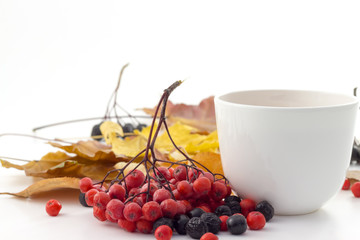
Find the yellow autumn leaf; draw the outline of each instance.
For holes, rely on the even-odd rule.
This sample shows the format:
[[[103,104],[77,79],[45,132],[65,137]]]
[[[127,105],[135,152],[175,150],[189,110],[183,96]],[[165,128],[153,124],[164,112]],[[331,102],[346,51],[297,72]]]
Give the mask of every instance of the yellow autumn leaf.
[[[189,144],[197,146],[198,145],[205,139],[206,139],[206,135],[202,135],[195,132],[199,131],[197,129],[187,125],[185,125],[179,122],[178,122],[173,125],[169,127],[169,131],[172,138],[176,145],[178,146],[186,149],[186,148]],[[158,137],[155,146],[159,151],[169,153],[175,148],[166,132],[165,132],[160,136]],[[189,154],[193,154],[193,152],[188,152]]]
[[[124,155],[128,157],[134,157],[146,148],[147,141],[148,140],[141,136],[135,136],[133,137],[128,137],[124,139],[120,138],[114,138],[111,143],[113,152],[117,155]]]
[[[104,121],[100,126],[100,130],[104,138],[106,143],[112,145],[112,141],[118,137],[119,136],[124,136],[123,130],[121,126],[118,124],[114,122],[110,121]]]
[[[214,131],[208,135],[205,135],[205,136],[201,141],[197,142],[192,142],[194,141],[189,142],[185,148],[185,150],[189,153],[196,154],[194,153],[201,152],[214,152],[214,153],[218,152],[219,146],[217,131]]]

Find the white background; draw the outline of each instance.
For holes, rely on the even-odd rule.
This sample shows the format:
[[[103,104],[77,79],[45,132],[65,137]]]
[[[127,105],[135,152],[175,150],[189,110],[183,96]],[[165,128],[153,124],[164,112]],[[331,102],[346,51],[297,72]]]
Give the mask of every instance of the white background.
[[[26,132],[39,125],[59,121],[86,117],[103,116],[108,99],[115,86],[121,66],[130,63],[124,74],[119,93],[119,104],[129,111],[142,107],[155,105],[163,89],[176,80],[187,79],[184,84],[173,93],[171,101],[196,104],[207,96],[234,90],[261,88],[283,88],[310,89],[341,92],[351,94],[353,88],[360,85],[360,1],[354,1],[214,1],[92,1],[0,0],[0,132]]]
[[[171,101],[197,104],[202,98],[229,91],[247,89],[281,88],[321,90],[351,94],[353,88],[360,85],[360,1],[256,1],[92,1],[0,0],[0,132],[30,133],[33,127],[54,122],[80,118],[103,116],[107,102],[115,86],[121,68],[125,63],[130,63],[123,76],[118,101],[121,106],[131,112],[138,108],[155,106],[163,90],[176,80],[187,79],[171,96]],[[116,236],[118,229],[100,226],[86,210],[71,205],[71,198],[74,194],[64,196],[57,195],[70,205],[60,219],[50,219],[41,212],[46,196],[25,203],[0,195],[1,208],[0,229],[7,239],[19,237],[46,239],[59,227],[63,228],[62,233],[52,238],[59,239],[72,233],[83,236]],[[307,238],[348,239],[359,232],[350,214],[359,210],[360,204],[349,192],[343,192],[322,210],[313,215],[291,218],[278,217],[264,232],[247,234],[250,240],[258,237],[295,239],[301,231]],[[40,157],[45,152],[35,151],[27,145],[17,145],[17,138],[3,137],[0,141],[0,155],[19,157],[30,159]],[[19,190],[29,183],[16,171],[1,169],[2,181],[1,191]],[[24,232],[11,226],[20,219]],[[305,232],[314,225],[315,236]],[[38,135],[52,135],[51,130],[45,130]],[[78,128],[68,126],[67,131],[74,131]],[[85,220],[89,221],[89,227],[83,224]],[[71,228],[77,224],[84,227]]]

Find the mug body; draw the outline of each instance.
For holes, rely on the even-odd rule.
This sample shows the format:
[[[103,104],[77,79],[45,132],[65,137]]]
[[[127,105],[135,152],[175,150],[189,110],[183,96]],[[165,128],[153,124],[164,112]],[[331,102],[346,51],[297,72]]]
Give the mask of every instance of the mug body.
[[[220,150],[224,172],[230,183],[240,196],[244,198],[251,198],[257,201],[266,200],[272,204],[276,214],[285,215],[305,214],[317,210],[340,190],[345,178],[346,172],[349,165],[354,137],[355,121],[358,109],[358,102],[355,97],[332,93],[309,91],[285,90],[257,90],[235,92],[215,97],[216,122],[218,131]]]

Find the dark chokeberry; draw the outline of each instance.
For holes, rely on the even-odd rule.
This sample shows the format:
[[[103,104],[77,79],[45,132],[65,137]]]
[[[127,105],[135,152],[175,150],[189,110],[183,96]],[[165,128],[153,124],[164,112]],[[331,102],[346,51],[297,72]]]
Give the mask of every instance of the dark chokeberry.
[[[237,201],[239,203],[241,200],[238,196],[232,195],[230,196],[229,196],[224,199],[225,200],[225,204],[226,203],[233,201]]]
[[[82,206],[87,207],[92,207],[90,206],[86,203],[85,197],[85,193],[80,192],[79,197],[79,202],[80,202]]]
[[[126,133],[133,133],[133,132],[135,128],[131,123],[126,123],[126,125],[125,123],[123,127],[122,125],[123,132]]]
[[[238,235],[241,234],[245,232],[247,228],[247,224],[246,220],[244,216],[239,214],[236,214],[229,217],[226,222],[227,226],[229,232],[234,235]]]
[[[136,127],[136,129],[140,131],[144,128],[148,126],[145,124],[140,123],[140,125],[139,123]]]
[[[191,218],[195,217],[199,217],[204,213],[206,212],[202,209],[200,208],[195,208],[191,210],[188,214],[189,217]]]
[[[101,123],[94,125],[91,132],[91,136],[93,137],[97,136],[101,136],[102,134],[100,130],[100,126],[102,123],[101,121]],[[99,138],[94,138],[95,140],[100,141],[101,141],[102,138],[98,137]]]
[[[177,233],[181,235],[186,235],[186,226],[188,222],[190,219],[187,215],[181,214],[183,215],[179,215],[175,216],[174,227]]]
[[[166,225],[170,227],[172,229],[174,229],[174,223],[172,219],[164,217],[163,217],[161,218],[160,218],[154,222],[153,227],[153,231],[155,231],[158,227],[162,225]]]
[[[191,237],[195,239],[200,239],[202,235],[209,231],[206,223],[199,217],[192,217],[188,222],[186,226],[186,233]]]
[[[215,214],[210,212],[206,212],[202,214],[200,218],[207,224],[208,230],[210,232],[216,234],[220,231],[221,225],[221,221],[219,217]]]
[[[255,211],[258,211],[262,213],[265,217],[266,221],[269,221],[274,215],[274,209],[272,205],[268,202],[266,201],[260,201],[256,206]]]
[[[226,205],[222,205],[216,208],[214,213],[218,216],[222,216],[224,215],[231,216],[232,214],[230,207]]]
[[[235,214],[236,213],[241,213],[241,207],[239,202],[235,201],[229,201],[231,202],[226,202],[225,205],[229,206],[229,207],[231,211],[231,215]]]

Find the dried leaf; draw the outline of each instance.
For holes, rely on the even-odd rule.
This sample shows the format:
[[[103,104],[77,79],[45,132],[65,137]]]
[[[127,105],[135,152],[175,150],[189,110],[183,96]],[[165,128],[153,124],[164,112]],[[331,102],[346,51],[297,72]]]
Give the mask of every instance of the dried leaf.
[[[220,154],[211,152],[201,152],[199,153],[193,157],[194,160],[202,164],[203,165],[213,173],[224,174],[222,166]],[[203,168],[201,168],[205,170],[207,169]]]
[[[351,185],[356,182],[359,182],[360,180],[360,171],[358,170],[348,170],[346,176],[349,180]]]
[[[138,166],[138,164],[133,162],[128,165],[128,166],[124,171],[124,173],[125,175],[129,173],[130,171],[136,167],[137,167],[137,169],[141,171],[145,174],[146,174],[146,171],[144,165],[142,164]],[[127,163],[124,162],[120,162],[118,163],[113,167],[116,169],[122,169]]]
[[[169,127],[169,131],[172,138],[178,147],[184,148],[189,155],[194,155],[202,151],[211,151],[216,152],[218,148],[217,132],[215,132],[209,135],[199,134],[197,129],[193,127],[178,122]],[[160,136],[159,136],[154,146],[161,152],[165,153],[169,153],[174,150],[174,146],[171,141],[167,134],[168,133],[164,133]]]
[[[123,130],[121,126],[118,124],[114,122],[110,121],[104,121],[100,126],[100,130],[107,144],[112,144],[112,141],[113,139],[118,137],[119,136],[124,136]]]
[[[101,161],[114,162],[114,163],[119,161],[109,145],[104,144],[98,141],[92,140],[88,141],[79,141],[76,143],[69,145],[63,145],[59,143],[51,142],[49,143],[54,147],[56,147],[62,149],[68,153],[72,153],[82,158],[93,161]]]
[[[22,191],[17,193],[4,192],[0,193],[1,194],[6,194],[26,198],[36,194],[53,190],[62,188],[79,189],[79,179],[77,178],[61,177],[63,178],[58,178],[44,179],[34,183]]]
[[[166,112],[167,120],[168,124],[174,123],[179,121],[193,127],[210,132],[214,131],[216,128],[215,115],[214,98],[215,97],[211,96],[205,99],[204,99],[197,105],[175,104],[168,100]],[[154,116],[156,108],[144,108],[143,111],[149,115]]]

